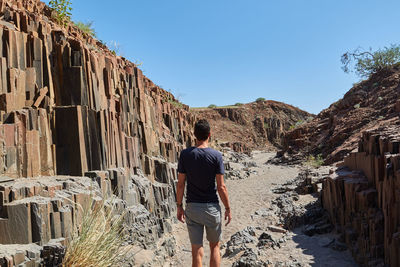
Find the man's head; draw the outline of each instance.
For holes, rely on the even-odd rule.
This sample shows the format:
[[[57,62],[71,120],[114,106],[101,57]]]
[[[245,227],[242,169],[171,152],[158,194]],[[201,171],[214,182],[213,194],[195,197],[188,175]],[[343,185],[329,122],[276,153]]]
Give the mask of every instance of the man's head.
[[[194,128],[194,134],[197,140],[199,141],[203,141],[207,140],[210,135],[210,126],[207,120],[203,119],[197,121]]]

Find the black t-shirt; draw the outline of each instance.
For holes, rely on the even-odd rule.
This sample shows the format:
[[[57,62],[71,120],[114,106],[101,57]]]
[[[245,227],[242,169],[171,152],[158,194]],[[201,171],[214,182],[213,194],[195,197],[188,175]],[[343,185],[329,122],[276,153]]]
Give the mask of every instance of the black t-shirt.
[[[203,203],[218,203],[218,199],[216,191],[216,179],[215,181],[216,174],[224,174],[224,166],[221,153],[211,148],[204,148],[190,147],[181,152],[178,164],[178,172],[186,174],[187,190],[186,202]]]

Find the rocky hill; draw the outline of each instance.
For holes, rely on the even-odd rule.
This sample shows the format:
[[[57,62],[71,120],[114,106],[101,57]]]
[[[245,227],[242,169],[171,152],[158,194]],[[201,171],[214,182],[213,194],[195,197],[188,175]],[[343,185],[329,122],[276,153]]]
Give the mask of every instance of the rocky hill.
[[[344,95],[344,97],[321,112],[311,121],[298,127],[287,134],[285,138],[286,151],[297,153],[299,150],[307,153],[318,154],[322,154],[323,158],[326,158],[325,163],[329,164],[343,159],[345,155],[356,148],[361,136],[361,132],[384,126],[397,124],[399,121],[398,112],[400,112],[400,70],[397,66],[390,70],[384,71],[373,75],[368,79],[357,84]]]
[[[214,143],[224,146],[228,146],[239,152],[248,151],[255,149],[262,149],[276,147],[281,147],[282,139],[286,132],[297,125],[313,118],[313,115],[287,104],[270,100],[265,101],[258,101],[246,104],[235,106],[221,107],[213,108],[191,109],[191,112],[199,118],[204,118],[210,121],[212,129],[212,136]]]

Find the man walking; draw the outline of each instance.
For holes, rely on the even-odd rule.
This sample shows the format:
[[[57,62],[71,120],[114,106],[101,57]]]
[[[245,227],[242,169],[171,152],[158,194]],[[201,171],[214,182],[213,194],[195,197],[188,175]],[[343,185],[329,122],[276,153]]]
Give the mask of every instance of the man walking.
[[[210,267],[219,267],[221,259],[220,252],[220,241],[222,236],[221,221],[221,210],[217,195],[217,191],[225,208],[225,214],[226,226],[230,223],[232,217],[231,214],[227,189],[224,182],[224,167],[221,153],[213,149],[208,147],[210,135],[210,128],[209,123],[205,120],[199,120],[195,125],[194,132],[196,139],[196,146],[185,149],[181,152],[178,164],[177,206],[177,217],[180,222],[186,222],[192,247],[192,267],[198,267],[202,266],[202,258],[204,254],[203,245],[203,233],[205,228],[207,240],[209,241],[211,254],[210,259]],[[186,203],[186,210],[183,209],[183,199],[185,184],[187,182]]]

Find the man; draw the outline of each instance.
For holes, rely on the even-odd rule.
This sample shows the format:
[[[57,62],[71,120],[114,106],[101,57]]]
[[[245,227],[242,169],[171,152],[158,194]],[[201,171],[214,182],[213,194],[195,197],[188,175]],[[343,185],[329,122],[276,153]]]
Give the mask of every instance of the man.
[[[208,147],[210,135],[210,128],[209,123],[205,120],[199,120],[195,125],[194,132],[196,139],[196,146],[185,149],[181,152],[178,164],[177,207],[177,217],[180,222],[186,222],[192,247],[192,267],[198,267],[202,266],[202,258],[204,254],[203,245],[203,233],[205,227],[207,240],[209,241],[211,254],[210,259],[210,267],[219,267],[221,259],[220,252],[220,241],[222,236],[221,221],[221,210],[217,195],[217,191],[225,208],[225,218],[227,226],[232,219],[227,189],[224,182],[224,167],[221,153],[213,149]],[[182,202],[184,193],[185,183],[187,183],[186,206],[186,210],[184,211]]]

